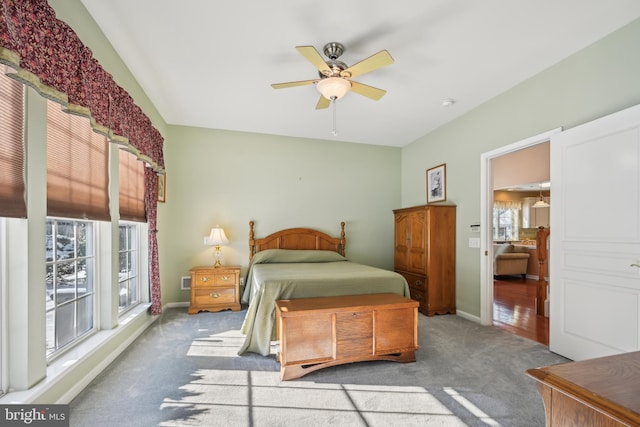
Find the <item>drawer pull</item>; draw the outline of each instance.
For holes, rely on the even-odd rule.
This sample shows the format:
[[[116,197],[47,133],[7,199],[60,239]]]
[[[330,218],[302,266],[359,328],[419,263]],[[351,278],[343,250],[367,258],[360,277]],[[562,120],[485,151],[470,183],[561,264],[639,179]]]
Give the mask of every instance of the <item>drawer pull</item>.
[[[225,281],[226,281],[230,280],[230,276],[222,276],[222,280]]]
[[[202,277],[201,280],[203,282],[207,282],[209,279],[206,277]]]
[[[212,292],[214,293],[210,293],[210,297],[213,298],[219,298],[220,296],[220,294],[216,292]]]
[[[422,280],[418,280],[414,283],[418,286],[422,286],[423,284]]]

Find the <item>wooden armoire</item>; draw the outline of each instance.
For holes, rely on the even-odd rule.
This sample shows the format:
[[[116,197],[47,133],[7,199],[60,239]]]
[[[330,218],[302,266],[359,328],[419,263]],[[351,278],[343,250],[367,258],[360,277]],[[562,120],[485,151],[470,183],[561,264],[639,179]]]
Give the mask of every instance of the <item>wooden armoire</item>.
[[[395,222],[394,269],[405,277],[409,285],[412,298],[420,302],[419,310],[424,314],[430,316],[437,314],[456,313],[455,280],[455,235],[456,207],[452,205],[442,205],[424,205],[394,210]]]

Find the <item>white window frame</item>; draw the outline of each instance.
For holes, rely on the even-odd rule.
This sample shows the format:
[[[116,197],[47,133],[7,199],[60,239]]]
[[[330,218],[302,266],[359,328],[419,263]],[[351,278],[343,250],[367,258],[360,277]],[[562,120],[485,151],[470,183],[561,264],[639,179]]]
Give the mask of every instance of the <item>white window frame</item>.
[[[512,241],[519,240],[519,236],[521,231],[521,222],[522,211],[521,204],[514,202],[504,202],[494,201],[493,212],[493,241]],[[511,215],[515,217],[508,225],[511,226],[511,234],[509,238],[500,236],[500,225],[503,225],[500,221],[501,216],[499,212],[500,209],[513,211]]]
[[[99,304],[100,284],[98,271],[100,259],[98,251],[99,246],[98,244],[99,228],[96,221],[71,219],[67,218],[47,217],[47,221],[62,222],[69,222],[74,223],[74,229],[76,224],[81,223],[88,224],[91,231],[87,237],[87,253],[91,250],[91,255],[78,257],[77,250],[77,245],[74,249],[74,254],[72,258],[66,259],[59,261],[55,259],[55,252],[51,261],[45,260],[47,266],[60,264],[72,261],[73,262],[91,260],[93,265],[87,273],[86,280],[92,282],[92,290],[81,295],[76,295],[68,300],[61,303],[56,306],[57,300],[53,300],[53,307],[49,302],[49,288],[46,292],[47,304],[46,312],[47,324],[47,329],[54,327],[51,337],[55,343],[52,348],[47,341],[46,352],[47,360],[55,359],[56,357],[85,339],[97,331],[99,327],[99,313],[98,309]],[[69,341],[58,347],[56,333],[56,321],[50,326],[48,318],[52,312],[55,320],[56,312],[71,304],[76,304],[74,312],[73,325],[74,337]],[[78,332],[79,319],[78,312],[78,303],[90,297],[92,298],[91,311],[91,327],[85,331]],[[45,333],[47,340],[49,339],[49,333]],[[59,294],[56,290],[54,298]]]
[[[120,319],[119,324],[123,321],[134,308],[150,302],[150,289],[149,260],[149,240],[148,242],[149,230],[148,223],[144,222],[120,221],[120,224],[131,224],[137,227],[137,236],[136,240],[137,246],[137,264],[138,270],[137,274],[138,280],[138,299],[137,303],[123,310],[119,310],[119,302],[117,305],[118,315]],[[116,277],[115,286],[117,290],[116,295],[119,295],[119,281]],[[117,253],[119,253],[119,244]],[[115,269],[119,270],[119,266]]]
[[[123,272],[120,269],[120,256],[123,252],[120,243],[118,245],[118,283],[117,287],[118,291],[118,310],[120,315],[130,310],[141,302],[141,286],[140,273],[141,269],[140,242],[140,228],[137,223],[129,221],[120,221],[118,227],[119,231],[118,235],[120,236],[120,228],[123,227],[133,230],[134,236],[129,242],[130,245],[123,251],[130,252],[134,255],[130,258],[132,266],[132,270],[129,277],[122,279]],[[123,283],[127,282],[131,283],[132,279],[135,280],[135,290],[136,300],[128,304],[128,299],[129,292],[126,293],[127,301],[124,305],[121,304],[122,296],[122,291],[121,287]],[[126,287],[130,290],[130,285]]]

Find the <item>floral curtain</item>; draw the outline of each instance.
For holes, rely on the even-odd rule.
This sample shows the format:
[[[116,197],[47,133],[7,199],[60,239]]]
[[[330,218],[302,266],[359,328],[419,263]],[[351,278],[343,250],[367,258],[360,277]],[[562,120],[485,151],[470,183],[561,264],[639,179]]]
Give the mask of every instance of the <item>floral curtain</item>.
[[[145,196],[150,230],[150,263],[152,314],[160,314],[160,289],[156,232],[157,193],[157,173],[164,173],[163,138],[131,96],[113,80],[112,76],[101,67],[89,48],[82,43],[76,34],[67,24],[56,18],[54,11],[45,0],[0,0],[0,61],[17,71],[9,76],[31,86],[44,96],[60,103],[71,113],[88,116],[95,130],[108,136],[109,140],[123,145],[152,168],[145,170]]]
[[[157,233],[157,185],[158,177],[156,173],[149,168],[145,168],[145,201],[147,212],[149,231],[149,271],[151,288],[150,293],[151,300],[150,313],[154,315],[161,314],[162,308],[161,299],[158,252]]]

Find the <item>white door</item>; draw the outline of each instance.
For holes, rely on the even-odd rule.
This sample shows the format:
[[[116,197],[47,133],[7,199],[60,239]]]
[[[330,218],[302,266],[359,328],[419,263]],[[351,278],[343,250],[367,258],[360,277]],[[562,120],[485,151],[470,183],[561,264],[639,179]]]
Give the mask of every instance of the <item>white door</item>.
[[[553,189],[551,196],[550,271],[550,350],[573,360],[578,360],[631,351],[640,350],[640,254],[640,105],[551,136],[551,178]]]

